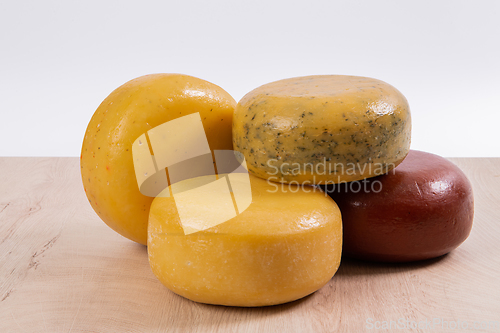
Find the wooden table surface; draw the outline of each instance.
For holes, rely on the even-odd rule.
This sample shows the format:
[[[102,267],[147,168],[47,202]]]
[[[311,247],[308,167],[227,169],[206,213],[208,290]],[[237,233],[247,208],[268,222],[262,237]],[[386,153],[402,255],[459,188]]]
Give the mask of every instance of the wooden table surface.
[[[467,325],[470,330],[489,332],[500,331],[500,158],[455,158],[451,160],[464,170],[473,184],[475,197],[475,218],[471,235],[462,246],[443,257],[418,263],[397,265],[375,264],[344,260],[334,278],[323,288],[304,299],[278,306],[259,308],[238,308],[197,304],[172,293],[157,281],[149,267],[146,248],[122,237],[106,226],[93,211],[86,199],[80,179],[78,158],[4,158],[0,159],[0,332],[287,332],[336,332],[403,331],[397,328],[409,327],[409,331],[427,332],[458,331]],[[385,324],[392,325],[393,330],[375,329]]]

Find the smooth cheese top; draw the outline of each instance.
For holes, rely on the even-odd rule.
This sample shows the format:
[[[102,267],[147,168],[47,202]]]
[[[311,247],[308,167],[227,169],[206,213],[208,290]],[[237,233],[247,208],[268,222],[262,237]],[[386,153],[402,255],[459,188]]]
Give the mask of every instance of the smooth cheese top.
[[[268,97],[274,96],[279,97],[294,98],[298,97],[313,98],[329,98],[336,97],[346,103],[350,100],[367,102],[374,101],[380,101],[380,99],[385,99],[395,104],[400,104],[404,98],[394,87],[382,81],[375,79],[366,77],[339,75],[319,75],[315,76],[309,76],[286,79],[273,82],[263,85],[255,89],[244,97],[239,103],[244,104],[249,100],[255,99],[255,96],[261,93]]]
[[[210,233],[222,235],[235,235],[280,237],[289,234],[304,233],[333,228],[340,228],[341,222],[340,212],[335,202],[320,189],[315,187],[304,187],[293,185],[276,184],[250,175],[251,195],[251,202],[247,209],[241,212],[235,217],[225,222],[191,235],[195,236],[199,233]],[[174,235],[185,236],[178,210],[178,203],[174,197],[164,197],[160,196],[154,199],[151,207],[148,233],[151,240],[160,235]],[[216,216],[221,213],[221,207],[216,204],[212,206],[203,205],[201,208],[207,217]],[[192,209],[198,209],[193,201],[191,205]],[[233,181],[232,187],[238,186]],[[196,178],[190,181],[196,182]]]
[[[411,121],[408,103],[405,97],[394,87],[382,81],[364,77],[331,75],[292,78],[270,83],[257,88],[244,96],[237,106],[233,119],[233,147],[245,155],[251,172],[262,178],[276,178],[282,182],[310,180],[312,176],[317,176],[316,180],[328,180],[332,178],[348,181],[361,179],[384,173],[402,161],[408,152],[410,143]],[[370,170],[358,170],[347,175],[348,163],[362,169],[364,165],[371,164]],[[308,163],[312,163],[313,169],[319,164],[330,164],[315,174],[306,169]],[[299,168],[299,175],[295,172]]]

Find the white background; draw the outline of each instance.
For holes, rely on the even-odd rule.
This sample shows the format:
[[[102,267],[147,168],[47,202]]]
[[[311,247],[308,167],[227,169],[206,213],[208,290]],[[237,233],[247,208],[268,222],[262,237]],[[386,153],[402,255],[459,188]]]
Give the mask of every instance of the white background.
[[[0,7],[0,156],[79,156],[82,141],[87,124],[98,105],[111,91],[132,78],[150,73],[171,72],[193,75],[220,85],[238,100],[247,92],[264,83],[290,77],[317,74],[349,74],[378,78],[398,88],[409,99],[413,121],[412,147],[446,156],[500,156],[499,140],[500,136],[500,1],[270,1],[111,1],[24,1],[1,1]]]

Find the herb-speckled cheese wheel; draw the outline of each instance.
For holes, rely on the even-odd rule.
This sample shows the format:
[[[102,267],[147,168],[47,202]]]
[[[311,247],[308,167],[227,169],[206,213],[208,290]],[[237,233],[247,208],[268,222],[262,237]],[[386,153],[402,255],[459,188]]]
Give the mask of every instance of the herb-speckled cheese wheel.
[[[303,297],[316,291],[330,280],[339,267],[342,247],[342,230],[341,215],[336,203],[318,188],[309,186],[281,185],[250,176],[252,201],[248,208],[232,219],[208,229],[184,235],[183,226],[174,197],[158,197],[154,199],[150,211],[148,230],[148,247],[149,261],[153,272],[159,280],[173,292],[194,301],[212,304],[235,306],[264,306],[289,302]],[[193,220],[220,214],[220,207],[204,205],[204,213]]]
[[[297,181],[302,184],[316,184],[358,180],[385,173],[399,164],[408,153],[410,144],[411,121],[409,108],[406,98],[396,89],[387,83],[371,78],[351,76],[326,75],[324,76],[310,76],[287,79],[266,84],[246,94],[238,104],[233,119],[233,140],[234,148],[245,156],[249,170],[256,176],[274,181],[288,183]]]

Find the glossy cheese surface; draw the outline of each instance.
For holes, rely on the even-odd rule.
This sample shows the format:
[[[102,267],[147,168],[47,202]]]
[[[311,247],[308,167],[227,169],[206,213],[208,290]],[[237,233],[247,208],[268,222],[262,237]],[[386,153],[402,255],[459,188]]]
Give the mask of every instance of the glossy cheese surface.
[[[344,255],[365,260],[393,262],[406,262],[434,258],[448,253],[465,241],[471,231],[474,213],[474,203],[472,187],[464,173],[456,166],[445,158],[421,151],[411,150],[403,162],[388,174],[358,182],[337,185],[328,187],[329,194],[338,204],[343,215],[344,237]]]
[[[340,263],[342,240],[342,228],[340,212],[335,202],[321,191],[312,187],[299,187],[292,185],[285,187],[251,176],[252,201],[248,208],[234,218],[208,229],[185,235],[177,211],[174,197],[156,197],[151,207],[149,222],[148,252],[151,268],[159,280],[173,292],[194,301],[212,304],[239,306],[261,306],[279,304],[295,300],[314,292],[328,282],[336,272]],[[204,207],[206,214],[212,216],[220,213],[218,209]]]
[[[81,172],[83,184],[88,199],[93,208],[102,220],[115,231],[132,240],[143,244],[147,243],[147,225],[149,210],[153,197],[143,195],[139,189],[133,164],[132,147],[134,141],[149,130],[169,121],[194,113],[199,113],[211,149],[232,149],[231,128],[233,111],[236,103],[232,97],[221,88],[209,82],[190,76],[178,74],[154,74],[140,77],[129,81],[112,92],[101,104],[95,112],[86,130],[81,153]]]
[[[402,161],[408,152],[410,144],[411,120],[408,103],[404,96],[396,89],[387,83],[371,78],[351,76],[327,75],[301,77],[282,80],[263,85],[244,96],[236,108],[233,121],[233,135],[234,149],[244,154],[250,171],[256,176],[280,182],[318,183],[349,181],[362,179],[382,174],[393,168]]]

